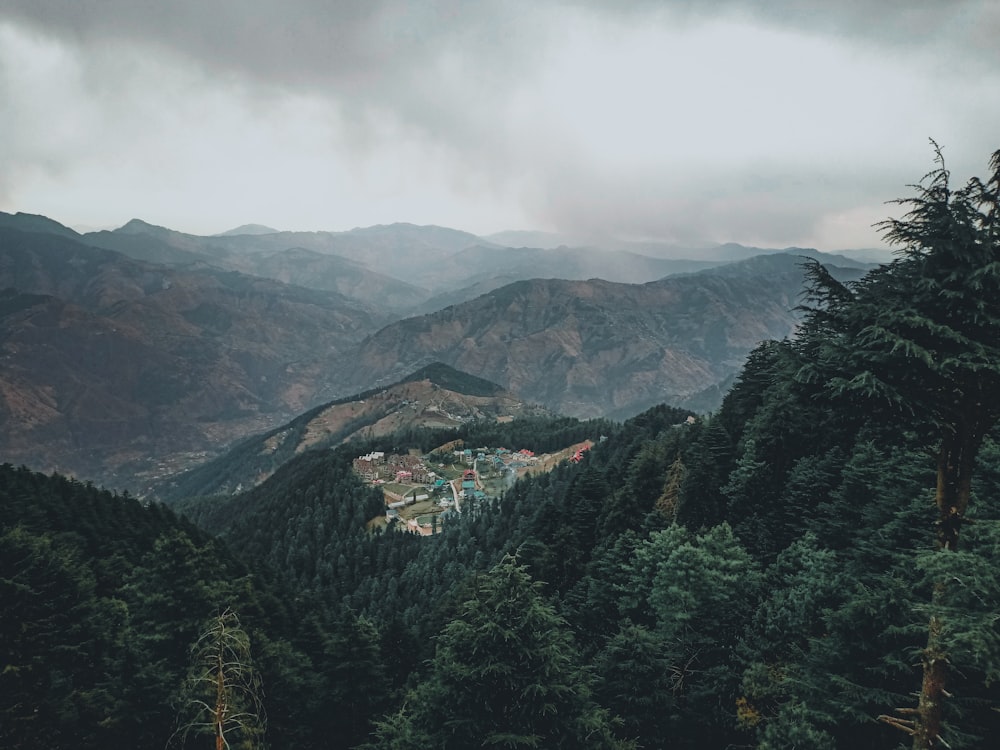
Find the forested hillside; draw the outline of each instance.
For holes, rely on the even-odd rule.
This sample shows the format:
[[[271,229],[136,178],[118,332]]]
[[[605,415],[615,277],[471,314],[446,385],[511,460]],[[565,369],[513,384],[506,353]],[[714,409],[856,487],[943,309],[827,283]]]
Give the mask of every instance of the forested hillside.
[[[0,671],[0,746],[12,748],[208,747],[206,716],[196,701],[211,700],[198,686],[209,672],[197,657],[196,646],[230,608],[239,615],[238,631],[252,643],[252,656],[246,663],[265,687],[256,713],[273,747],[327,746],[323,736],[333,730],[346,748],[366,735],[366,717],[386,700],[388,688],[373,626],[337,605],[278,587],[236,560],[225,546],[160,506],[143,507],[135,500],[56,476],[49,477],[4,465],[0,467],[0,639],[3,667]]]
[[[700,417],[662,404],[620,425],[569,420],[472,423],[457,431],[418,430],[296,456],[250,493],[181,504],[202,533],[167,512],[64,480],[4,468],[3,572],[5,668],[0,675],[3,742],[12,746],[158,746],[183,739],[185,674],[199,670],[197,639],[235,610],[263,687],[267,726],[251,701],[246,725],[226,728],[231,746],[417,748],[797,748],[874,750],[989,747],[1000,734],[1000,447],[1000,151],[988,180],[952,189],[943,165],[931,173],[886,234],[901,248],[897,261],[853,283],[839,283],[818,265],[809,266],[811,292],[797,337],[758,345],[716,414]],[[467,506],[433,537],[369,529],[367,522],[384,512],[382,495],[351,471],[351,457],[372,450],[427,452],[455,436],[474,444],[567,445],[587,437],[597,443],[580,461],[516,481],[502,496]],[[188,734],[187,747],[206,746],[209,738]]]

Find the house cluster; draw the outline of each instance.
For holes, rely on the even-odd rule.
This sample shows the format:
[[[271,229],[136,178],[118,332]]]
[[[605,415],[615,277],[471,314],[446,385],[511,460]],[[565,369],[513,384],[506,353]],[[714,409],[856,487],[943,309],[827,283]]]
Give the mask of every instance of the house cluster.
[[[455,452],[455,456],[463,461],[467,465],[471,466],[478,463],[483,468],[490,466],[494,471],[514,470],[535,464],[538,460],[533,451],[525,449],[514,451],[502,447],[497,449],[480,448],[476,450],[466,448]]]
[[[387,455],[383,452],[374,452],[358,457],[353,460],[354,471],[360,476],[370,481],[394,481],[404,483],[414,483],[418,484],[432,482],[436,476],[434,472],[430,471],[419,457],[408,455]]]

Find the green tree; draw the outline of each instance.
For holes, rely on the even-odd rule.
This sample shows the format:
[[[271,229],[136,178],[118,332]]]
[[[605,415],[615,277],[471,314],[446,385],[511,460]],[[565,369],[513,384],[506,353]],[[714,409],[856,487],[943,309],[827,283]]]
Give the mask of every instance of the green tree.
[[[882,225],[887,240],[899,248],[899,257],[849,288],[839,284],[818,264],[810,266],[814,300],[820,303],[808,321],[819,356],[800,371],[804,381],[823,382],[830,391],[860,402],[868,410],[906,417],[913,425],[926,426],[927,439],[935,445],[937,526],[937,549],[954,553],[967,512],[976,458],[985,436],[1000,418],[1000,182],[1000,150],[990,158],[991,177],[985,182],[973,177],[962,189],[953,189],[941,152],[935,144],[937,165],[916,188],[916,196],[898,201],[910,209],[903,218],[886,220]],[[912,735],[915,750],[941,747],[949,670],[949,648],[943,602],[948,584],[943,580],[935,584],[923,657],[923,680],[917,707],[901,709],[902,715],[884,720]]]
[[[306,717],[313,730],[314,743],[318,746],[329,745],[331,737],[337,737],[341,747],[356,747],[370,734],[372,720],[384,710],[389,698],[389,684],[379,647],[378,634],[371,622],[344,608],[324,628],[313,617],[306,620],[316,666],[322,681],[316,695],[311,697],[313,716]]]
[[[400,749],[433,747],[458,750],[475,747],[521,748],[618,748],[627,747],[613,737],[608,713],[594,702],[589,678],[581,665],[567,625],[541,595],[540,586],[516,559],[508,556],[487,574],[476,577],[474,594],[462,604],[459,616],[448,624],[440,635],[429,675],[410,692],[403,710],[380,723],[372,747]]]
[[[113,730],[119,717],[122,683],[120,651],[127,623],[127,612],[121,602],[96,597],[93,572],[71,550],[54,543],[51,539],[16,527],[0,535],[0,680],[0,746],[21,748],[64,746],[98,748],[114,742]]]
[[[760,576],[756,563],[736,539],[729,525],[723,524],[696,535],[677,525],[654,533],[638,548],[629,566],[633,574],[621,600],[622,612],[650,629],[661,643],[669,661],[680,720],[671,727],[676,745],[721,746],[736,740],[734,714],[739,693],[739,677],[734,650],[753,611],[759,594]]]
[[[658,636],[643,626],[627,622],[608,641],[595,660],[596,679],[595,694],[599,702],[622,720],[622,726],[615,730],[623,737],[637,740],[643,747],[660,748],[670,746],[672,730],[682,722],[678,709],[677,694],[680,690],[679,675],[670,659],[671,651]]]
[[[738,718],[743,725],[757,731],[763,747],[795,747],[796,737],[813,736],[812,740],[802,747],[822,747],[821,736],[832,747],[832,736],[826,730],[836,727],[831,718],[836,712],[831,710],[831,676],[828,663],[826,674],[816,675],[809,660],[811,640],[828,635],[825,611],[840,603],[850,588],[841,564],[832,551],[818,547],[814,535],[808,534],[781,553],[765,573],[763,584],[767,593],[749,622],[745,639],[737,646],[747,663],[743,675],[743,694],[737,702]]]

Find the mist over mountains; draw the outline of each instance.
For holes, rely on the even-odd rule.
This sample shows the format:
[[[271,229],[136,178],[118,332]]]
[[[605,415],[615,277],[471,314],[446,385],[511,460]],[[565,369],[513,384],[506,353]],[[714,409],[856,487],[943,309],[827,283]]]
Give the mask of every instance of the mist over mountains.
[[[333,232],[278,232],[252,225],[211,237],[191,235],[133,220],[117,230],[80,234],[47,217],[0,213],[0,324],[4,365],[0,373],[0,448],[8,460],[116,484],[171,473],[208,458],[239,437],[278,425],[316,405],[396,381],[435,361],[499,384],[516,397],[573,416],[625,418],[661,401],[712,409],[749,350],[761,340],[792,335],[802,283],[801,254],[821,257],[840,278],[856,278],[868,265],[848,258],[795,249],[765,252],[733,245],[719,246],[693,258],[668,258],[603,248],[509,248],[458,230],[402,224]]]

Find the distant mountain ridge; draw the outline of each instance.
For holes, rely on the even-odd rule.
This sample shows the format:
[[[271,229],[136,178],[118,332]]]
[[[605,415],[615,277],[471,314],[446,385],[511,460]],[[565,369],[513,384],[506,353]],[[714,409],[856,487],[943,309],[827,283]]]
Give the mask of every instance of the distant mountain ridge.
[[[0,227],[29,232],[56,234],[62,236],[77,239],[80,235],[72,229],[56,221],[45,216],[20,212],[13,214],[0,212]]]
[[[501,233],[486,239],[459,230],[402,223],[359,228],[341,232],[281,232],[257,225],[246,225],[218,235],[203,237],[181,233],[134,219],[115,231],[86,234],[87,242],[146,260],[171,264],[202,263],[319,289],[335,291],[366,303],[374,299],[402,316],[433,311],[438,306],[468,301],[485,288],[490,289],[512,281],[537,278],[600,279],[628,283],[642,283],[678,273],[686,273],[763,254],[806,252],[797,248],[771,249],[748,247],[734,243],[700,248],[686,248],[660,243],[610,243],[607,247],[551,245],[558,236],[526,232]],[[520,244],[515,246],[498,244],[495,240],[538,240],[542,247]],[[829,261],[848,266],[857,261],[823,254]]]
[[[279,233],[281,230],[259,224],[245,224],[215,235],[218,236],[250,235],[269,234]]]
[[[235,231],[209,237],[189,235],[134,219],[115,231],[86,234],[83,241],[143,260],[174,265],[209,265],[319,290],[336,292],[366,305],[377,304],[388,309],[409,308],[425,300],[428,295],[426,291],[406,282],[371,269],[359,261],[323,250],[328,244],[313,241],[316,233],[258,232],[236,234]]]

